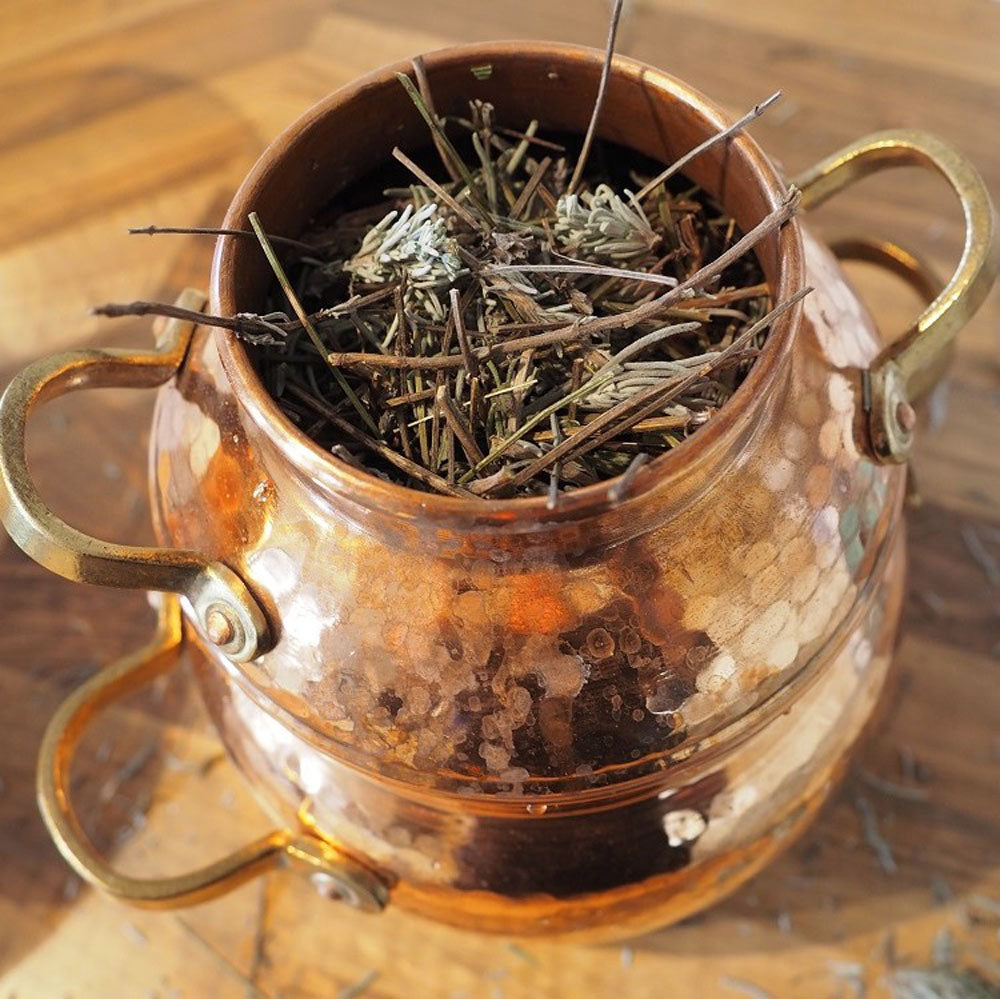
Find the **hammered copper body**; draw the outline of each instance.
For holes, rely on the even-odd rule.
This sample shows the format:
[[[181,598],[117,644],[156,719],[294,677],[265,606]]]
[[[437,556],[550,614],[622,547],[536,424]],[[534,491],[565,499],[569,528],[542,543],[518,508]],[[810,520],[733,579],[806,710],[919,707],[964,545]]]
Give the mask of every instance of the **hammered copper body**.
[[[758,246],[760,261],[777,302],[808,284],[816,290],[777,323],[757,363],[730,402],[688,441],[644,467],[625,501],[612,503],[605,484],[571,491],[550,511],[544,498],[475,502],[407,490],[337,461],[292,426],[264,391],[241,344],[224,334],[197,329],[178,374],[160,390],[152,439],[151,482],[159,540],[229,567],[246,585],[267,621],[267,639],[247,662],[225,655],[206,638],[204,619],[189,602],[185,644],[215,723],[234,758],[285,827],[319,839],[399,905],[455,925],[507,933],[627,934],[675,920],[729,892],[787,844],[826,797],[885,685],[903,590],[903,465],[882,462],[870,428],[871,386],[864,375],[884,345],[831,253],[795,220]],[[408,150],[426,145],[427,129],[394,78],[401,65],[375,73],[318,104],[269,148],[238,192],[224,224],[241,227],[253,209],[271,233],[294,236],[343,189],[386,161],[394,144]],[[472,96],[494,102],[503,121],[579,133],[586,128],[602,60],[591,51],[520,43],[445,50],[425,58],[438,113],[461,113]],[[726,125],[723,114],[687,86],[651,68],[621,59],[611,79],[600,134],[668,163]],[[750,137],[742,136],[697,158],[688,170],[747,231],[784,200],[786,185]],[[228,315],[261,307],[268,267],[253,242],[221,239],[213,266],[210,311]]]

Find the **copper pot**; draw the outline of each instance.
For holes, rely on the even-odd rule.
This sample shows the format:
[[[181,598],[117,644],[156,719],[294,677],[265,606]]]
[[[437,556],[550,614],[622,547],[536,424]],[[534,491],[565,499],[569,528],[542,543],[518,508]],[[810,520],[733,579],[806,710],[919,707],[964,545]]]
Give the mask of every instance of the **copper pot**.
[[[284,860],[303,868],[331,892],[370,910],[389,901],[450,924],[506,933],[630,933],[676,920],[730,892],[791,841],[826,797],[885,685],[903,592],[903,462],[912,441],[912,401],[938,374],[950,340],[981,300],[997,271],[991,207],[979,177],[954,149],[919,132],[869,136],[798,179],[807,207],[881,166],[917,162],[940,171],[959,194],[969,231],[956,274],[941,292],[904,251],[865,239],[846,248],[901,271],[935,300],[906,335],[887,350],[831,252],[793,220],[756,250],[777,301],[809,283],[816,291],[778,323],[745,383],[707,427],[642,470],[627,501],[611,503],[606,484],[579,489],[550,511],[542,498],[477,502],[410,491],[340,463],[295,429],[264,391],[241,344],[226,336],[172,322],[154,352],[80,351],[36,363],[15,379],[2,400],[4,522],[28,554],[69,578],[176,593],[161,599],[161,630],[149,649],[97,675],[62,708],[45,738],[39,780],[43,813],[65,856],[83,877],[133,903],[176,906],[211,896]],[[66,776],[75,741],[94,709],[175,663],[180,652],[192,658],[204,697],[227,749],[276,815],[280,831],[190,876],[144,881],[120,876],[92,852],[68,803]],[[161,549],[126,548],[96,541],[59,522],[35,493],[24,460],[24,422],[33,403],[64,391],[97,384],[160,385],[151,449],[151,489]],[[232,202],[225,225],[240,226],[254,209],[271,232],[295,236],[342,188],[387,160],[392,146],[421,147],[427,131],[393,76],[402,64],[373,73],[320,102],[267,148]],[[511,123],[537,117],[549,128],[580,133],[587,125],[601,64],[598,52],[519,42],[454,48],[428,55],[426,68],[439,113],[459,112],[471,96],[493,101]],[[668,163],[726,125],[726,116],[699,94],[657,69],[619,59],[599,129],[603,136]],[[786,182],[746,134],[695,159],[689,171],[747,231],[786,197]],[[259,308],[269,274],[254,244],[225,237],[218,243],[211,280],[211,309],[224,314]]]

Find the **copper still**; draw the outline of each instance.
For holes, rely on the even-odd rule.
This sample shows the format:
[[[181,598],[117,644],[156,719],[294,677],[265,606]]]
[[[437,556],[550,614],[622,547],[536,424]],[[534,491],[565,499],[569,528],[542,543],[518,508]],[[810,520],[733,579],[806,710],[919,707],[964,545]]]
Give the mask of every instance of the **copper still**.
[[[952,339],[986,294],[998,267],[993,210],[979,176],[955,150],[922,132],[890,131],[867,137],[795,179],[808,209],[868,172],[915,163],[941,172],[958,194],[967,225],[966,250],[943,289],[898,247],[865,238],[838,248],[891,267],[925,292],[931,303],[910,330],[887,348],[830,250],[794,218],[756,248],[775,301],[809,284],[815,292],[779,320],[744,384],[704,429],[642,469],[627,500],[610,502],[607,482],[570,492],[554,510],[541,498],[477,502],[407,490],[333,459],[287,421],[261,385],[241,344],[227,336],[171,320],[153,351],[80,350],[36,362],[14,379],[0,402],[3,521],[14,539],[37,561],[72,579],[157,592],[161,627],[148,648],[102,671],[71,697],[50,725],[40,757],[39,794],[45,820],[67,860],[89,881],[135,905],[172,906],[201,901],[279,864],[300,868],[332,894],[372,912],[390,903],[453,925],[506,934],[625,935],[676,921],[731,891],[792,841],[827,796],[886,685],[904,587],[904,463],[914,438],[913,401],[939,377]],[[192,661],[202,694],[228,751],[274,815],[279,831],[200,871],[145,881],[118,874],[87,842],[67,797],[73,748],[89,718],[106,703],[175,665],[182,655]],[[58,520],[34,490],[24,456],[25,421],[36,403],[68,391],[104,385],[159,386],[150,457],[150,483],[159,549],[125,547],[90,538]],[[252,210],[272,233],[296,236],[340,190],[388,160],[391,148],[425,146],[428,134],[394,77],[402,64],[375,72],[318,103],[267,149],[233,199],[224,226],[241,227]],[[587,126],[603,58],[595,51],[546,44],[509,43],[457,47],[426,56],[426,69],[439,113],[458,113],[472,96],[493,102],[512,122],[537,117],[549,129],[580,134]],[[599,131],[602,137],[668,163],[727,125],[724,113],[686,85],[649,66],[617,58]],[[694,159],[688,171],[747,232],[786,198],[786,182],[750,137],[744,133]],[[259,309],[269,274],[255,243],[222,237],[212,269],[210,309],[225,315]]]

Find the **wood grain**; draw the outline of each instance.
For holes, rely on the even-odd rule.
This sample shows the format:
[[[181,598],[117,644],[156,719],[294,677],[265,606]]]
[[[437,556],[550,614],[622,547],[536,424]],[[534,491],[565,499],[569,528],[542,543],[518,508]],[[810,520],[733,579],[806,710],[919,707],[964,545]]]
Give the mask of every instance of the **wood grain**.
[[[866,772],[898,781],[900,750],[911,751],[925,773],[926,802],[885,796],[856,777],[843,788],[799,846],[731,900],[696,920],[616,947],[533,943],[523,949],[419,922],[396,911],[365,919],[317,897],[304,882],[279,874],[181,915],[129,911],[79,887],[47,839],[33,803],[34,758],[45,722],[61,698],[100,664],[136,645],[152,624],[142,596],[77,587],[46,574],[0,536],[0,995],[21,997],[327,997],[377,971],[366,996],[489,999],[624,995],[638,999],[738,997],[748,982],[776,997],[854,995],[843,969],[858,964],[870,996],[885,996],[886,940],[903,961],[927,962],[933,938],[945,926],[957,936],[961,962],[975,967],[1000,957],[995,915],[968,919],[977,895],[1000,899],[1000,693],[1000,595],[968,551],[970,531],[1000,561],[1000,372],[997,361],[1000,303],[994,294],[962,338],[949,388],[925,416],[914,466],[925,504],[910,515],[911,584],[899,656],[903,683],[888,717],[859,760]],[[86,312],[97,301],[173,296],[185,283],[205,284],[212,246],[198,239],[128,237],[129,224],[217,224],[231,192],[264,144],[314,99],[376,65],[450,42],[505,37],[537,37],[601,45],[609,7],[603,2],[559,3],[378,0],[113,0],[19,0],[0,9],[0,277],[3,289],[0,365],[8,374],[32,356],[79,343],[146,343],[145,323],[100,324]],[[621,29],[621,50],[672,71],[739,112],[780,85],[786,99],[754,128],[763,145],[793,173],[866,131],[892,126],[926,127],[961,146],[999,193],[1000,5],[987,0],[842,2],[632,0]],[[84,748],[75,789],[97,842],[133,871],[174,871],[219,854],[267,827],[249,792],[223,759],[182,672],[112,712]],[[152,399],[140,393],[109,392],[59,402],[39,416],[32,438],[32,458],[46,496],[73,522],[124,541],[149,539],[143,458]],[[812,222],[821,232],[872,231],[920,251],[946,273],[961,247],[961,218],[948,192],[933,178],[905,171],[872,179],[819,213]],[[903,328],[919,304],[891,280],[859,267],[851,271],[887,331]],[[869,800],[900,869],[886,875],[864,838],[856,795]]]

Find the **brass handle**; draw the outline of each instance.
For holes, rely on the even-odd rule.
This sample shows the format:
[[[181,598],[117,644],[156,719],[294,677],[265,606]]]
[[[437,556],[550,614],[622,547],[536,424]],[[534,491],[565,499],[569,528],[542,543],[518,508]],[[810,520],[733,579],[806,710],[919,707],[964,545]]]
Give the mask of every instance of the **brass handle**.
[[[269,638],[266,618],[242,579],[224,563],[211,561],[195,551],[118,545],[98,540],[66,524],[49,509],[39,494],[30,475],[26,454],[26,423],[35,406],[69,392],[93,387],[155,387],[169,380],[183,364],[195,324],[171,320],[164,325],[156,350],[89,349],[69,351],[36,361],[17,374],[0,398],[0,518],[13,540],[32,558],[56,573],[73,580],[113,586],[177,592],[189,599],[200,628],[219,649],[236,661],[249,661],[265,650]],[[202,309],[205,299],[201,293],[188,289],[178,298],[178,304],[189,309]]]
[[[892,130],[869,135],[827,158],[792,181],[802,192],[802,206],[807,209],[820,205],[839,190],[872,173],[891,167],[913,165],[931,168],[946,178],[958,197],[965,218],[966,232],[962,256],[952,277],[913,324],[896,342],[885,348],[867,371],[869,428],[874,456],[884,462],[905,462],[912,443],[912,423],[905,418],[910,403],[932,386],[941,373],[951,342],[986,297],[1000,266],[1000,250],[996,238],[996,217],[984,183],[972,165],[950,144],[920,131]]]
[[[881,266],[905,282],[929,304],[935,300],[944,287],[944,282],[933,268],[925,261],[896,244],[889,241],[863,235],[850,235],[830,241],[829,248],[838,259],[861,261]]]
[[[37,779],[37,795],[43,819],[61,854],[84,881],[128,903],[145,908],[174,908],[212,899],[273,868],[288,866],[322,878],[333,894],[365,911],[381,911],[389,895],[383,882],[372,872],[311,833],[276,830],[216,862],[183,875],[153,879],[141,879],[120,874],[96,853],[81,827],[68,797],[74,750],[93,716],[116,700],[166,672],[177,662],[182,643],[182,626],[178,599],[171,594],[154,594],[158,610],[157,633],[147,646],[103,669],[68,697],[49,723],[42,742]]]

